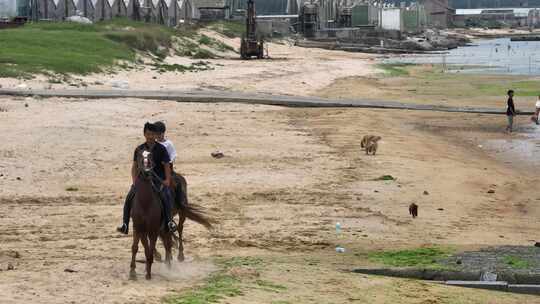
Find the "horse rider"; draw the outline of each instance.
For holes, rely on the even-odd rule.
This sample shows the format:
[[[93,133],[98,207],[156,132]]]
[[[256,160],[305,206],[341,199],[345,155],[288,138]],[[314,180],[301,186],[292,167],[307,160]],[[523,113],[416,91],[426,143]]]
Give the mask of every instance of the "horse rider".
[[[143,133],[146,141],[135,149],[133,159],[131,174],[133,183],[127,196],[124,204],[123,213],[123,222],[121,226],[117,227],[117,231],[126,234],[128,233],[132,202],[135,195],[135,182],[139,175],[137,159],[140,154],[145,150],[151,153],[152,162],[154,165],[152,169],[154,175],[153,179],[156,184],[160,184],[159,188],[161,200],[163,205],[164,213],[169,231],[174,232],[177,228],[171,216],[172,201],[172,197],[170,189],[171,183],[171,170],[169,154],[166,148],[161,144],[157,143],[156,139],[159,133],[155,125],[147,122],[144,126]]]
[[[180,198],[182,195],[182,188],[180,184],[179,177],[174,170],[174,162],[177,156],[177,153],[174,145],[170,139],[165,139],[166,126],[164,122],[160,121],[154,123],[156,130],[158,134],[156,141],[161,144],[165,147],[169,155],[172,177],[173,182],[170,189],[174,188],[176,197],[173,198],[173,202],[178,203],[180,202]]]

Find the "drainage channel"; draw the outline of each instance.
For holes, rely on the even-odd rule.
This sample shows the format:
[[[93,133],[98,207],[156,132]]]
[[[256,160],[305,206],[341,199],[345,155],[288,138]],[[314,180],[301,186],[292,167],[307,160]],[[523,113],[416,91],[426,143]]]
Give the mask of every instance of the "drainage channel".
[[[385,268],[359,268],[352,271],[361,274],[385,276],[403,278],[407,278],[432,281],[450,286],[482,289],[536,295],[540,295],[540,274],[533,274],[506,272],[498,273],[467,271],[438,270],[434,269],[401,268],[397,269]]]

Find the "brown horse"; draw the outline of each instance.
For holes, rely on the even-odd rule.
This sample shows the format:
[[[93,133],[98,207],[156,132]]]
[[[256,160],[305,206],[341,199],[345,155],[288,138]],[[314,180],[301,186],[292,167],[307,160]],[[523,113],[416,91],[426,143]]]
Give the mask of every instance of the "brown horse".
[[[144,151],[137,157],[137,161],[139,174],[135,184],[135,195],[131,212],[134,230],[133,234],[132,255],[130,278],[136,279],[136,257],[139,240],[143,245],[145,250],[146,262],[146,279],[151,280],[151,269],[154,258],[154,253],[156,242],[159,235],[163,241],[166,252],[166,262],[170,267],[172,240],[171,233],[166,229],[161,230],[162,216],[162,207],[159,195],[154,189],[152,182],[151,163],[150,152]]]
[[[178,227],[178,237],[173,233],[174,240],[177,244],[178,248],[178,254],[177,258],[179,262],[184,261],[183,232],[184,225],[186,218],[194,221],[204,226],[208,229],[212,228],[211,220],[206,216],[199,206],[188,203],[187,186],[187,180],[181,175],[173,172],[172,198],[173,197],[175,202],[171,213],[173,217],[178,214],[179,218]],[[154,249],[156,260],[161,260],[161,256],[158,251]],[[177,185],[180,189],[179,193],[176,193]],[[163,240],[164,245],[168,241]]]

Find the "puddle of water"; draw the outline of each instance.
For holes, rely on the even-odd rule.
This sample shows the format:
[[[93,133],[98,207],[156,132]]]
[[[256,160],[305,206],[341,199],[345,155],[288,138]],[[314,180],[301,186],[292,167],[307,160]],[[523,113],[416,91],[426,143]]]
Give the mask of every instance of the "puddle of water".
[[[540,75],[540,41],[533,41],[525,42],[511,41],[507,38],[500,39],[480,40],[475,42],[473,46],[462,47],[442,53],[437,53],[417,55],[404,55],[398,58],[392,58],[386,62],[401,62],[421,64],[445,64],[452,66],[469,67],[465,69],[449,70],[453,72],[488,74]]]
[[[540,126],[534,125],[527,125],[517,130],[513,135],[509,135],[504,139],[497,139],[485,141],[482,145],[485,150],[496,158],[514,167],[529,171],[536,171],[540,169],[540,140]]]

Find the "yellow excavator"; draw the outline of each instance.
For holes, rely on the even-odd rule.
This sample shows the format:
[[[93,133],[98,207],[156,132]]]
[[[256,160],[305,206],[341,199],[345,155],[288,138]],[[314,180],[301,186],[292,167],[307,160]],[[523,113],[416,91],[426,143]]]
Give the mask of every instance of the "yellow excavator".
[[[255,5],[254,0],[248,0],[247,5],[246,28],[246,32],[243,36],[241,42],[240,54],[242,59],[249,59],[255,57],[258,59],[262,59],[264,56],[264,41],[257,38],[256,27],[256,16]]]

